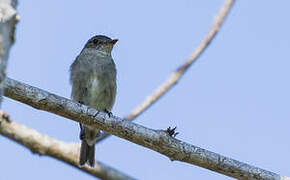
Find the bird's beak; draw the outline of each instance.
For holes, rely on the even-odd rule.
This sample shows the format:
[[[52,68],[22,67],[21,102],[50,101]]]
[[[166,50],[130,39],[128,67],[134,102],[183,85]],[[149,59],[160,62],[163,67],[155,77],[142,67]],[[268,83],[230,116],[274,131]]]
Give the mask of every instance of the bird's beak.
[[[110,43],[113,45],[118,41],[118,39],[114,39],[113,41],[112,39]]]

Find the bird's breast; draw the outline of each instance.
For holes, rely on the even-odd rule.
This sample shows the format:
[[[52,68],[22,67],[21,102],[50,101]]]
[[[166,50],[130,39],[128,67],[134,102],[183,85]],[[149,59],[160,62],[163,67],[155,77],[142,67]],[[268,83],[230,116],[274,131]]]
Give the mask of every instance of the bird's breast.
[[[99,87],[99,82],[97,78],[95,78],[92,80],[91,87],[93,90],[94,91],[98,91]]]

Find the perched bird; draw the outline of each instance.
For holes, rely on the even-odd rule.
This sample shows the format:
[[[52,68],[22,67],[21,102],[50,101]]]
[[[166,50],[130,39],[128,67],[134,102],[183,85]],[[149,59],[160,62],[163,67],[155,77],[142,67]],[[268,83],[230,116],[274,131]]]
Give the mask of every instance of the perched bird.
[[[110,112],[114,103],[116,94],[116,69],[115,64],[111,55],[111,52],[114,45],[118,40],[116,39],[112,40],[111,38],[101,35],[97,35],[88,40],[84,47],[80,53],[70,67],[70,81],[72,85],[72,91],[71,96],[73,100],[83,104],[94,108],[100,111],[106,112]],[[94,156],[95,152],[95,145],[97,136],[100,135],[100,131],[85,125],[80,124],[81,132],[80,131],[81,146],[79,162],[80,167],[86,164],[92,167],[94,166],[95,162]]]

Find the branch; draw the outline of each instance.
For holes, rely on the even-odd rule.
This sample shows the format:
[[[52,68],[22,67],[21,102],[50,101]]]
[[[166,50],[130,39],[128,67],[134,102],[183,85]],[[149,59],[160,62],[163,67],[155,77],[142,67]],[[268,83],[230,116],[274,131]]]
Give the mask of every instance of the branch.
[[[9,51],[14,41],[14,37],[15,25],[17,23],[18,19],[17,13],[15,9],[17,2],[16,0],[0,0],[0,103],[1,105],[4,86],[4,82],[6,75],[6,66],[7,64]]]
[[[133,120],[149,108],[175,85],[176,85],[178,81],[182,78],[185,73],[189,68],[200,56],[212,41],[214,38],[229,12],[235,0],[226,0],[222,6],[218,13],[215,17],[211,27],[209,31],[204,38],[197,48],[196,48],[188,59],[183,64],[178,67],[176,71],[172,72],[168,79],[156,89],[157,90],[150,95],[139,105],[128,114],[125,118],[127,120]],[[111,134],[105,133],[102,136],[98,137],[97,142],[101,141],[110,135]]]
[[[64,162],[93,176],[103,179],[112,180],[127,180],[132,178],[114,169],[100,162],[96,162],[95,167],[93,168],[87,166],[81,167],[78,166],[79,148],[79,144],[71,143],[66,143],[62,142],[40,133],[35,130],[28,128],[9,119],[8,118],[1,110],[0,113],[0,134],[7,137],[12,140],[30,149],[34,153],[38,153],[36,154],[50,156],[54,158]]]
[[[179,67],[176,71],[172,72],[172,73],[166,81],[153,93],[149,96],[138,106],[130,113],[125,117],[125,119],[130,120],[136,119],[135,118],[146,110],[171,88],[181,79],[184,74],[188,69],[198,58],[201,54],[203,52],[213,39],[225,18],[233,4],[234,0],[226,0],[222,7],[214,19],[213,23],[209,31],[206,35],[205,37],[199,45],[194,51],[191,56],[187,59],[185,63]]]
[[[158,152],[168,157],[172,160],[177,160],[199,166],[232,177],[240,179],[245,179],[258,180],[262,179],[269,180],[285,180],[286,178],[275,173],[258,168],[250,165],[218,154],[178,140],[168,135],[167,131],[161,130],[153,130],[140,125],[115,116],[108,117],[106,113],[101,112],[82,104],[76,103],[70,100],[45,91],[35,87],[30,86],[20,82],[7,78],[5,84],[5,88],[4,95],[8,97],[31,106],[37,109],[47,111],[73,120],[80,123],[88,125],[115,135]]]

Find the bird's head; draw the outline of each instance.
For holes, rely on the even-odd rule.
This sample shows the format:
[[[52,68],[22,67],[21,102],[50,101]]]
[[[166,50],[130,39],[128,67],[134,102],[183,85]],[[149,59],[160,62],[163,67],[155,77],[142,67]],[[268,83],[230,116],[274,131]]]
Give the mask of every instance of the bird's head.
[[[85,46],[85,48],[93,48],[99,51],[101,51],[107,54],[110,54],[112,50],[113,47],[118,40],[119,39],[112,39],[106,36],[102,35],[97,35],[88,40],[88,41]]]

